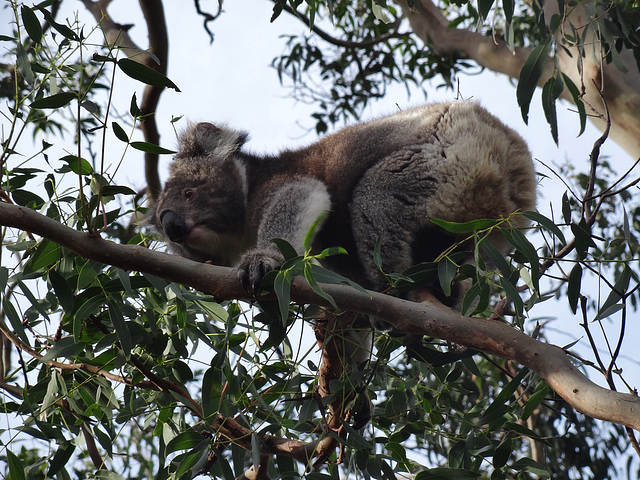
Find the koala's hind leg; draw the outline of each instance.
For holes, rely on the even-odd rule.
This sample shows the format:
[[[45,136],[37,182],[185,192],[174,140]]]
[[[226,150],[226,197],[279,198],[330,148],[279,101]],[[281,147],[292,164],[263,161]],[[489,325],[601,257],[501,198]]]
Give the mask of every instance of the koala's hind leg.
[[[324,417],[326,427],[344,437],[345,433],[342,425],[344,421],[349,421],[354,429],[361,429],[370,421],[371,407],[363,377],[370,359],[373,342],[373,336],[370,323],[366,316],[352,312],[336,313],[324,310],[316,318],[313,326],[317,341],[322,350],[320,367],[318,373],[318,395],[322,398],[332,397]],[[323,451],[318,453],[320,463],[333,452],[338,444],[337,440],[323,446]]]

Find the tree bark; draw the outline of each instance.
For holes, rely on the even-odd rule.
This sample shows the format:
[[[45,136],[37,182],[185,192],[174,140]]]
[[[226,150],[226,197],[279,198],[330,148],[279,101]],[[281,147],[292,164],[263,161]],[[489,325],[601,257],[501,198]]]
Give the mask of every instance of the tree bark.
[[[586,56],[581,55],[576,44],[572,45],[562,36],[565,31],[571,31],[571,25],[580,32],[593,20],[587,17],[582,7],[571,8],[570,13],[559,12],[558,2],[549,1],[545,3],[545,17],[548,22],[554,14],[563,14],[563,24],[558,30],[554,39],[557,45],[563,44],[567,49],[557,48],[554,58],[550,58],[538,83],[541,87],[552,76],[557,66],[583,92],[582,99],[587,106],[587,114],[597,128],[604,130],[606,126],[606,111],[602,100],[607,104],[611,118],[611,138],[634,158],[640,158],[640,71],[631,50],[623,50],[620,54],[620,62],[627,71],[623,72],[612,64],[605,64],[602,59],[604,55],[597,47],[600,43],[592,33],[588,33],[582,44],[596,46],[590,52],[588,47]],[[438,53],[444,55],[460,53],[483,67],[519,80],[522,68],[530,53],[531,49],[517,47],[512,53],[503,40],[468,30],[449,27],[449,22],[431,0],[417,0],[419,9],[408,8],[406,0],[399,0],[414,33]],[[565,87],[561,97],[573,103],[573,98]]]

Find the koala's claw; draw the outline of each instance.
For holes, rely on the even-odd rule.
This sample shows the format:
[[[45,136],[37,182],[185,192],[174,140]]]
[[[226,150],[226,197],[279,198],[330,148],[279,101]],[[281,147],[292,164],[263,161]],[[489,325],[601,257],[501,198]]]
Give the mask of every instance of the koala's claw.
[[[270,254],[258,251],[253,251],[244,255],[238,269],[237,275],[243,289],[254,297],[256,297],[262,292],[262,282],[265,275],[272,270],[279,268],[282,262],[275,258]]]
[[[244,290],[248,293],[255,297],[259,295],[262,289],[262,280],[268,271],[262,263],[257,265],[247,265],[241,266],[238,270],[238,278]]]

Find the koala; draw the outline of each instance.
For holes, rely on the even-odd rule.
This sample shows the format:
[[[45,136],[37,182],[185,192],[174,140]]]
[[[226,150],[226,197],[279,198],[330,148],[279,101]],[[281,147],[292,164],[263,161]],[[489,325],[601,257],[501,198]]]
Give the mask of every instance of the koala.
[[[387,281],[374,262],[373,255],[376,242],[380,241],[383,272],[400,272],[417,263],[431,261],[456,241],[456,237],[431,223],[431,218],[457,222],[505,217],[516,211],[535,209],[536,181],[531,156],[523,139],[475,102],[457,101],[421,106],[346,128],[305,148],[284,151],[274,156],[255,155],[243,148],[248,137],[246,133],[208,123],[191,124],[179,139],[179,149],[170,167],[170,176],[151,211],[151,222],[176,253],[190,259],[238,268],[238,276],[245,289],[258,293],[264,274],[280,267],[285,259],[271,239],[285,239],[301,254],[305,235],[322,214],[326,213],[314,236],[312,246],[317,250],[335,246],[344,247],[350,255],[328,258],[325,266],[369,289],[383,290]],[[511,224],[518,229],[529,223],[523,216],[513,216]],[[495,238],[498,248],[506,252],[509,246],[500,238]]]
[[[309,229],[316,224],[312,247],[316,251],[340,245],[350,254],[326,258],[326,267],[370,289],[381,291],[387,287],[385,278],[374,261],[374,249],[379,242],[383,272],[401,272],[418,263],[431,261],[459,239],[432,223],[431,218],[457,222],[505,217],[516,211],[536,208],[536,179],[531,156],[523,139],[476,103],[459,101],[422,106],[346,128],[302,149],[282,151],[279,155],[262,156],[246,151],[247,133],[205,122],[192,125],[180,136],[178,152],[170,166],[170,176],[150,212],[150,222],[176,253],[190,259],[238,268],[238,278],[246,290],[258,294],[265,274],[280,267],[285,259],[271,239],[286,239],[300,254]],[[316,322],[316,337],[323,346],[323,363],[328,373],[320,376],[320,391],[325,397],[330,381],[366,364],[373,343],[369,320],[359,315],[346,317],[323,313]],[[354,428],[360,428],[368,422],[369,410],[348,411],[362,385],[340,396],[330,405],[329,426],[338,429],[341,418],[352,417]],[[510,223],[519,229],[529,224],[523,216],[514,216]],[[509,247],[500,235],[491,241],[505,253]],[[343,365],[335,367],[335,355]]]

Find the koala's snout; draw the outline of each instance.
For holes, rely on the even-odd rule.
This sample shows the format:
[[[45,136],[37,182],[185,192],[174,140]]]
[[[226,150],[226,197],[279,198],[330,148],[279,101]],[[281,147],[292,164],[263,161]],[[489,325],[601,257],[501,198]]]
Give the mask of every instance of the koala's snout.
[[[188,228],[184,219],[172,211],[169,210],[163,213],[161,217],[161,221],[162,227],[169,240],[176,243],[182,243],[188,234]]]

